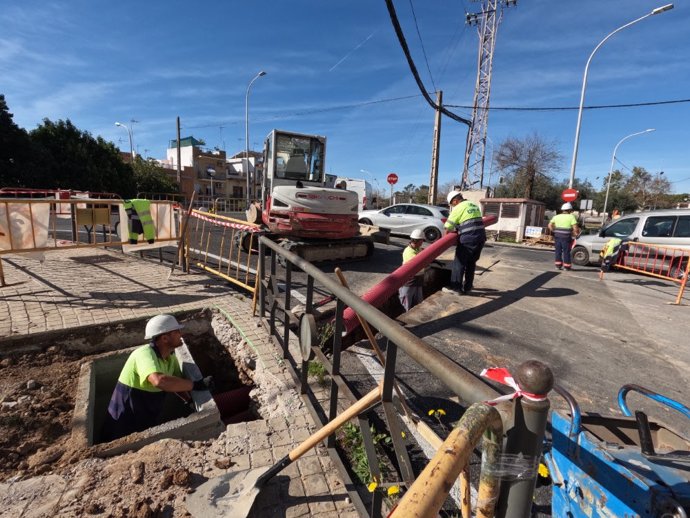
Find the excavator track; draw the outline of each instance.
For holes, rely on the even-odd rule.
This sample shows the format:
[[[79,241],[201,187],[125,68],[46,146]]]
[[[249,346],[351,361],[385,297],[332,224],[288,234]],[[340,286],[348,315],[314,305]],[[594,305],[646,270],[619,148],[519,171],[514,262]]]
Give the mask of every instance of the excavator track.
[[[374,250],[374,242],[369,236],[360,236],[349,239],[335,240],[300,240],[300,241],[285,239],[279,241],[282,247],[296,254],[304,260],[314,263],[347,260],[365,259],[371,256]]]

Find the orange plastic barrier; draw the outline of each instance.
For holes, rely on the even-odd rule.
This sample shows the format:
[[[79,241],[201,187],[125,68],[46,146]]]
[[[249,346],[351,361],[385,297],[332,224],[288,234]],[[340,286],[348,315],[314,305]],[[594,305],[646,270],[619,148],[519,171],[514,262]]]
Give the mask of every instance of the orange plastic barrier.
[[[690,270],[690,250],[661,245],[630,242],[625,244],[626,250],[620,253],[615,267],[621,269],[635,272],[663,279],[680,284],[679,291],[675,303],[680,305]]]

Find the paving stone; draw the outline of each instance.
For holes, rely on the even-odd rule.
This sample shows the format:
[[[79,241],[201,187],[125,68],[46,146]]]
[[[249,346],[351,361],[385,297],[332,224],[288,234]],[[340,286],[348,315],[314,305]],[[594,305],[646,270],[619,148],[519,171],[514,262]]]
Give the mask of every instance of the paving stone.
[[[305,490],[308,494],[312,494],[317,495],[327,494],[329,490],[325,476],[321,472],[313,474],[309,475],[303,477],[304,484]]]

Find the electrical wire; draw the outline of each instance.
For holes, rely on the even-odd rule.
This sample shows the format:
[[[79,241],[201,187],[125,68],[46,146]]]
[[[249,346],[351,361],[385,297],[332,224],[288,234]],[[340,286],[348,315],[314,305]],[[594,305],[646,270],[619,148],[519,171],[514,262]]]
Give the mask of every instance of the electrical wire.
[[[452,119],[465,124],[469,127],[472,123],[471,120],[462,117],[448,110],[443,106],[438,106],[429,95],[419,75],[411,55],[398,20],[392,0],[386,0],[386,3],[390,17],[400,45],[404,53],[411,71],[421,92],[428,104],[445,115]]]
[[[614,108],[625,108],[636,107],[653,106],[673,104],[686,103],[690,102],[690,99],[680,99],[678,100],[658,101],[638,103],[600,105],[584,106],[583,110],[607,109]],[[580,107],[490,107],[488,111],[555,111],[578,110]],[[451,105],[449,104],[445,106],[456,108],[466,108],[470,109],[474,106],[466,105]]]
[[[264,119],[257,119],[258,122],[281,119],[347,109],[350,109],[373,105],[412,99],[420,96],[423,94],[416,94],[414,95],[359,102],[309,110],[304,110],[293,112],[288,112]],[[680,99],[676,100],[654,101],[649,102],[608,105],[599,105],[583,106],[583,110],[613,109],[667,105],[685,103],[689,103],[690,99]],[[490,107],[489,111],[531,111],[535,112],[546,111],[555,111],[576,110],[580,107]],[[219,122],[192,126],[182,126],[186,129],[190,129],[214,127],[219,127]],[[219,121],[222,126],[244,124],[244,120],[238,120],[234,121]],[[450,107],[455,107],[472,109],[472,106],[458,105],[444,105]]]
[[[418,24],[417,19],[412,0],[409,0],[411,10],[416,30],[420,43],[422,51],[430,78],[434,89],[434,91],[438,91],[434,81],[433,76],[431,72],[427,56],[421,35]]]

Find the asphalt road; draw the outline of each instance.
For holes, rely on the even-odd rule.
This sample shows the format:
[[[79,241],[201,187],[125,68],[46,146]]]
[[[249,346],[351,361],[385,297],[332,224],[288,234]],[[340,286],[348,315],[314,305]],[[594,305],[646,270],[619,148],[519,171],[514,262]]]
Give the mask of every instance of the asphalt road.
[[[572,392],[584,411],[620,415],[616,400],[618,389],[628,383],[638,384],[686,404],[690,404],[690,350],[687,345],[687,297],[684,305],[673,305],[679,285],[648,277],[616,272],[607,274],[604,281],[598,281],[598,268],[577,266],[572,272],[554,270],[552,251],[488,244],[481,257],[473,296],[463,296],[435,293],[408,313],[399,317],[411,331],[441,351],[454,361],[478,374],[484,367],[499,366],[513,367],[528,359],[538,359],[551,366],[557,382]],[[433,382],[427,372],[400,353],[397,370],[400,381],[419,397],[443,400],[449,397],[447,390]],[[677,412],[632,394],[628,398],[631,407],[641,408],[679,432],[690,435],[690,423]],[[552,397],[555,408],[564,406],[555,393]]]

